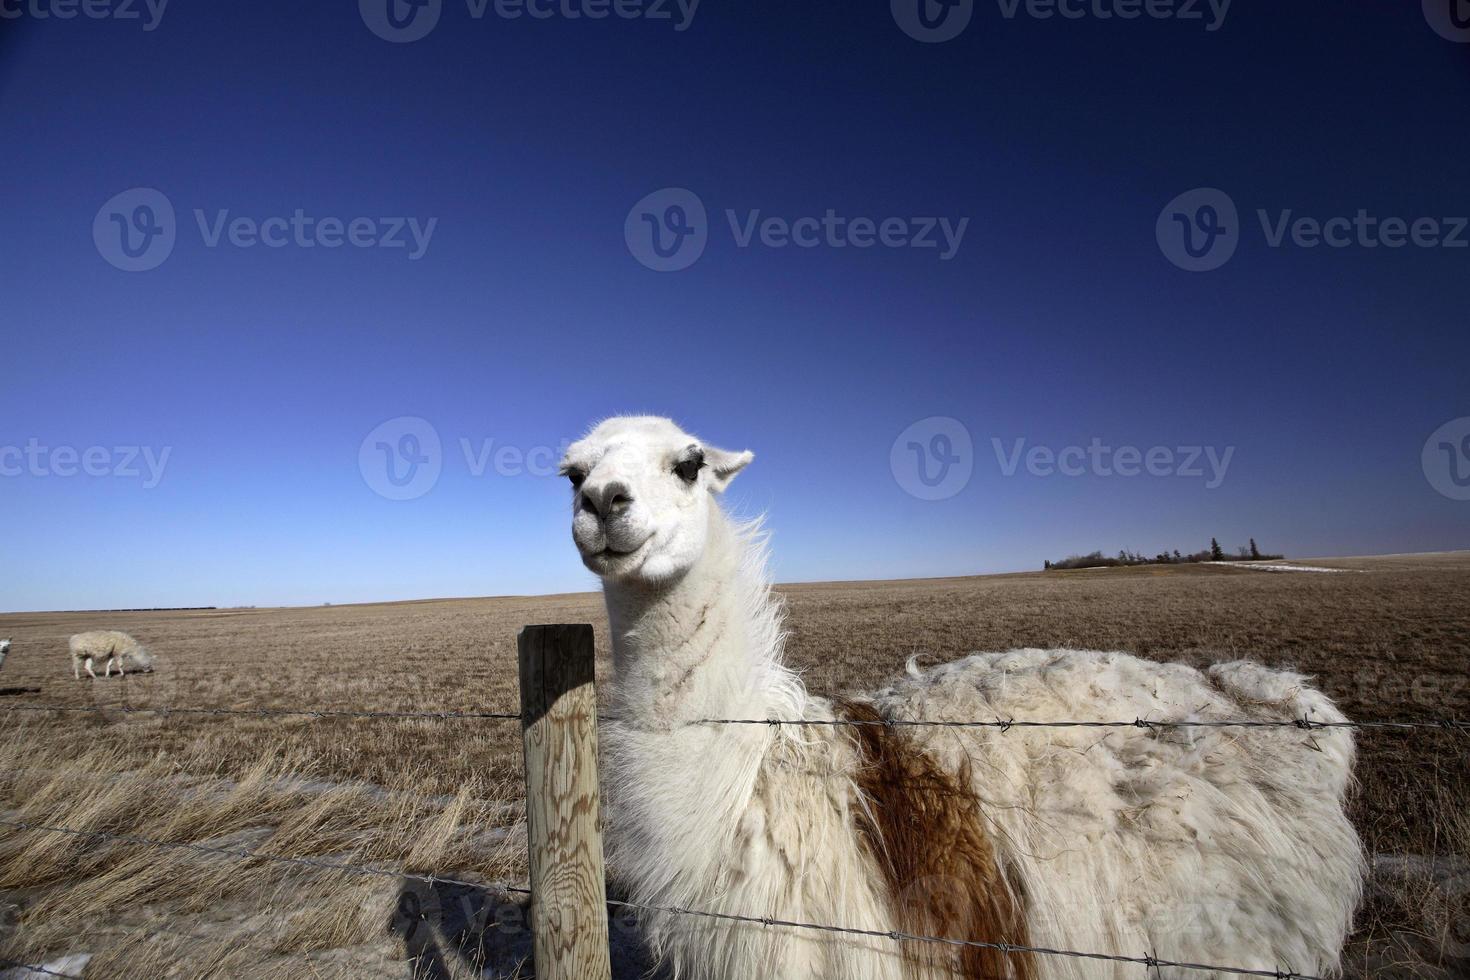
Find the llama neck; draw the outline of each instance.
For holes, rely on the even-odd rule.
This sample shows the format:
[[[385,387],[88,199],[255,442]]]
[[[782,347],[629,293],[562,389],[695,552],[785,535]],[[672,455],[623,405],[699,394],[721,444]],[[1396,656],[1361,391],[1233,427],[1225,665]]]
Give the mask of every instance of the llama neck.
[[[781,613],[765,578],[763,548],[752,531],[736,527],[714,509],[704,555],[682,578],[654,589],[609,584],[605,594],[613,638],[614,672],[610,704],[615,714],[606,739],[611,859],[638,902],[700,904],[699,888],[723,881],[729,870],[721,861],[750,804],[757,780],[783,735],[764,725],[698,724],[705,719],[804,717],[807,699],[804,685],[781,663]]]
[[[781,610],[767,583],[763,545],[754,533],[736,526],[717,508],[711,508],[709,534],[701,559],[676,581],[657,586],[606,586],[607,614],[613,635],[614,695],[618,710],[635,723],[653,727],[672,727],[707,718],[767,718],[775,711],[800,711],[804,693],[796,677],[781,662]]]
[[[717,508],[712,508],[706,548],[698,562],[676,581],[655,587],[608,584],[605,595],[613,639],[615,678],[613,694],[619,712],[640,726],[666,729],[708,718],[766,718],[801,710],[804,692],[798,679],[781,663],[781,611],[766,582],[763,547],[755,535],[732,524]]]

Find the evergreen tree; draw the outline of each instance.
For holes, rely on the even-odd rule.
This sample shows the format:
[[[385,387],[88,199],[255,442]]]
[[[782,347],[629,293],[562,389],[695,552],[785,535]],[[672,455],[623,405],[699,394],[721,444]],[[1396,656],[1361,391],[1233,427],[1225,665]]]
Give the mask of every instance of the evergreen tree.
[[[1250,538],[1249,546],[1250,556],[1253,559],[1259,559],[1261,556],[1254,538]]]
[[[1210,555],[1212,561],[1220,561],[1224,560],[1224,553],[1216,538],[1212,537],[1210,547]]]

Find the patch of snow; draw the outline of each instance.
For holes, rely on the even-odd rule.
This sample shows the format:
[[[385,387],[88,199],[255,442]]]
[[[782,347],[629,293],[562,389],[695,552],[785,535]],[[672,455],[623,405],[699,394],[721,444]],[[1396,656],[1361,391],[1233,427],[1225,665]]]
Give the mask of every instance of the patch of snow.
[[[55,975],[80,977],[93,954],[87,953],[68,954],[52,961],[32,966],[22,966],[0,971],[0,980],[46,980]]]
[[[1359,570],[1332,568],[1317,566],[1279,564],[1235,561],[1209,561],[1202,564],[1247,568],[1271,572],[1341,573]]]

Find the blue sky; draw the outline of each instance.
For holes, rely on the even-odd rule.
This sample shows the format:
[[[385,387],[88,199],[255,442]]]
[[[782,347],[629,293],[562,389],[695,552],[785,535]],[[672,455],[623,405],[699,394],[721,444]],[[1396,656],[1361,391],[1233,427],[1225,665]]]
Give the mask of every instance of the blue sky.
[[[1098,17],[1114,0],[1045,19],[991,0],[951,40],[921,44],[898,26],[904,4],[702,3],[670,17],[571,17],[587,0],[512,19],[468,0],[442,0],[434,29],[414,42],[385,41],[379,3],[168,3],[158,17],[39,17],[53,0],[5,1],[0,20],[0,155],[8,180],[0,243],[0,536],[0,609],[311,603],[591,589],[570,543],[564,485],[512,465],[471,466],[488,441],[524,453],[574,438],[595,418],[626,411],[666,413],[713,443],[758,454],[729,496],[741,514],[768,513],[781,580],[948,575],[1031,568],[1078,550],[1199,548],[1212,536],[1303,556],[1470,547],[1470,504],[1422,457],[1432,433],[1470,415],[1466,286],[1470,205],[1470,46],[1438,35],[1416,4],[1236,3],[1200,19]],[[404,416],[427,420],[442,445],[433,487],[405,501],[375,493],[369,432]],[[1233,254],[1209,272],[1180,269],[1173,214],[1203,236],[1218,195],[1165,207],[1193,188],[1216,188],[1236,209]],[[953,418],[973,445],[944,499],[929,500],[901,461],[949,423],[911,425]],[[644,224],[673,234],[670,187],[693,194],[705,248],[680,271],[651,270]],[[889,241],[935,238],[965,222],[956,247],[791,245],[771,218],[810,230],[830,211],[847,235],[891,219]],[[1310,225],[1271,245],[1279,223],[1353,217],[1421,224],[1421,244],[1373,247],[1337,222],[1340,246],[1310,246]],[[1047,469],[1043,457],[1092,443],[1171,452],[1156,476],[1087,463],[1076,477]],[[152,249],[166,218],[150,188],[172,209],[173,248],[147,271],[125,271],[120,231]],[[1221,479],[1179,473],[1194,446],[1231,454]],[[1006,469],[1019,440],[1044,463]]]

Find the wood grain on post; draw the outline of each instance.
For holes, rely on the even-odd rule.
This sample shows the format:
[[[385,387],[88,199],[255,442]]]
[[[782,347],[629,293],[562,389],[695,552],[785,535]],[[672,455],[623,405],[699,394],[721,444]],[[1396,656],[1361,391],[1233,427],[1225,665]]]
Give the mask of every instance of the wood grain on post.
[[[610,966],[601,817],[598,787],[595,669],[593,630],[589,624],[527,626],[519,633],[518,646],[527,805],[527,819],[534,963],[537,980],[610,980]]]

